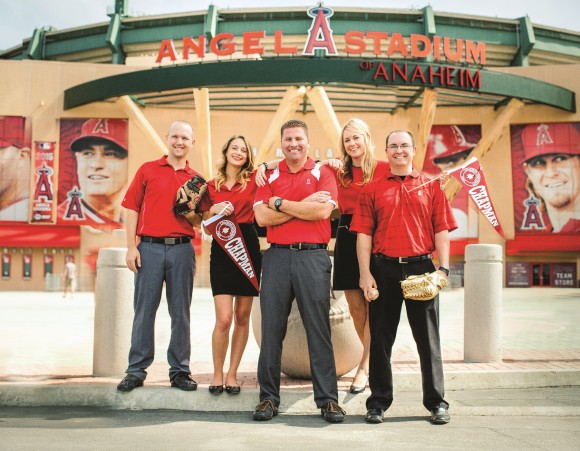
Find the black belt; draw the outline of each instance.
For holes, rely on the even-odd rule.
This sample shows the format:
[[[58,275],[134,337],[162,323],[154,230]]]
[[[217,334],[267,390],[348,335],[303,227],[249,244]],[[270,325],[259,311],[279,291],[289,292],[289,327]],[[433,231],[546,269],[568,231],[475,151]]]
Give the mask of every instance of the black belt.
[[[145,242],[152,243],[170,245],[174,245],[188,243],[191,241],[191,238],[187,236],[179,237],[157,237],[141,236],[140,239]]]
[[[423,261],[432,259],[432,254],[425,254],[417,256],[405,257],[392,257],[379,253],[373,254],[380,259],[397,262],[401,264],[405,264],[410,263]]]
[[[295,250],[308,250],[327,249],[328,245],[326,244],[299,243],[295,243],[293,244],[271,244],[271,247],[276,248],[281,248]]]

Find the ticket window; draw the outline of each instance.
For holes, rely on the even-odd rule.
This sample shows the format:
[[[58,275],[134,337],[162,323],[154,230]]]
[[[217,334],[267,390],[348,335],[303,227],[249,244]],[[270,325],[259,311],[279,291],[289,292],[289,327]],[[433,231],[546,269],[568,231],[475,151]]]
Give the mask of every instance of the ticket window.
[[[550,264],[544,264],[538,263],[536,264],[532,264],[532,286],[551,286],[551,277]]]

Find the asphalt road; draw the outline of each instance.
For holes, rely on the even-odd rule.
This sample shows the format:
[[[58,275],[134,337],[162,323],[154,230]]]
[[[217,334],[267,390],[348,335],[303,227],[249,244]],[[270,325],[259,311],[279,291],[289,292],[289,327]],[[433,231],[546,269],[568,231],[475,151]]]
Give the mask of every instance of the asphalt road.
[[[111,410],[95,407],[90,408],[38,407],[33,408],[7,407],[0,409],[0,450],[153,450],[176,449],[207,450],[334,450],[424,449],[563,450],[577,450],[580,442],[580,418],[576,416],[549,416],[491,415],[485,416],[455,415],[447,426],[432,426],[426,416],[396,417],[388,416],[383,424],[376,425],[366,424],[361,416],[347,416],[345,423],[330,425],[317,415],[281,415],[268,422],[253,422],[249,411],[245,413],[201,412],[158,410]],[[506,398],[516,396],[524,403],[534,397],[537,391],[531,391],[528,397],[525,390],[503,390]],[[565,388],[554,388],[543,396],[557,398],[574,393]]]

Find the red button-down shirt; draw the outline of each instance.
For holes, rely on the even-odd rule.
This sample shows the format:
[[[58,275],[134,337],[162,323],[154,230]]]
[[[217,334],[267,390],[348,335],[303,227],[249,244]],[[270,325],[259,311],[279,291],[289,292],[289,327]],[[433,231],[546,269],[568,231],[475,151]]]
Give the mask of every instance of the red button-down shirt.
[[[190,168],[188,161],[185,168],[176,170],[167,162],[167,157],[165,156],[160,159],[144,163],[138,170],[122,202],[122,206],[135,211],[139,213],[137,228],[137,235],[159,237],[195,236],[195,231],[185,217],[173,213],[172,209],[174,205],[178,189],[187,181],[195,175],[199,175],[196,171]]]
[[[353,166],[352,171],[353,180],[346,186],[341,186],[337,176],[338,196],[338,205],[340,214],[354,214],[355,209],[358,204],[358,198],[363,187],[360,183],[362,182],[362,168]],[[378,160],[373,176],[372,181],[386,174],[391,166],[386,161]]]
[[[393,257],[403,257],[423,255],[435,250],[434,235],[445,230],[453,231],[457,227],[451,208],[438,181],[422,185],[430,180],[415,169],[403,180],[390,172],[363,187],[350,228],[351,232],[360,232],[373,236],[372,253],[380,253]]]

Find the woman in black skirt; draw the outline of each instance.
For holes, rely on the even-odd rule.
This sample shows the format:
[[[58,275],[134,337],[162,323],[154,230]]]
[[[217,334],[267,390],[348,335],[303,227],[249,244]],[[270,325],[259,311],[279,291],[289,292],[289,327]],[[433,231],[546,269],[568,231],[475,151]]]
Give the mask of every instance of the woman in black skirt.
[[[258,292],[240,269],[214,239],[211,246],[210,269],[210,279],[215,306],[216,322],[212,336],[212,347],[214,374],[209,390],[213,394],[221,394],[224,390],[230,394],[239,394],[241,389],[237,381],[237,371],[248,340],[253,297],[258,296]],[[233,215],[238,223],[249,253],[256,274],[259,280],[261,269],[261,258],[259,242],[254,223],[253,204],[256,186],[252,148],[243,136],[235,135],[227,141],[222,150],[223,157],[217,167],[217,176],[208,183],[208,189],[200,205],[204,220],[219,214],[226,216]],[[232,319],[235,323],[231,341],[230,360],[229,368],[224,380],[224,364],[229,342]],[[263,163],[260,167],[260,174],[264,173],[268,163]]]
[[[384,176],[389,171],[389,164],[385,161],[377,160],[374,156],[374,147],[368,125],[360,119],[351,119],[343,127],[341,137],[341,149],[342,171],[337,171],[338,197],[339,210],[341,215],[336,237],[334,256],[333,290],[343,290],[346,298],[356,331],[363,345],[363,354],[350,389],[351,393],[359,393],[364,391],[368,378],[370,335],[368,321],[368,304],[359,286],[359,269],[356,251],[356,235],[349,231],[350,224],[360,192],[363,186],[378,177]]]

